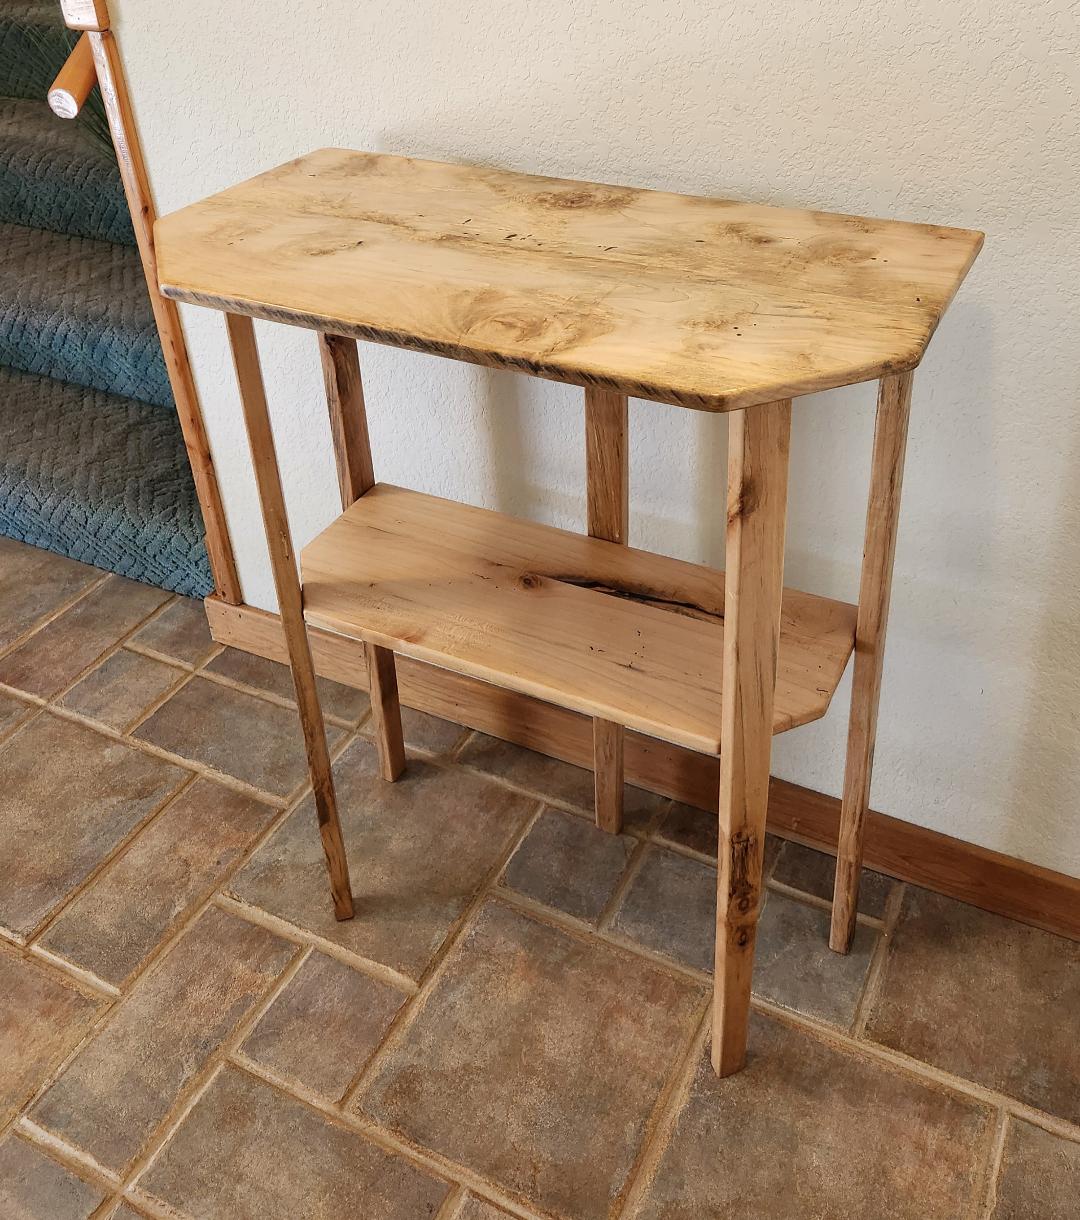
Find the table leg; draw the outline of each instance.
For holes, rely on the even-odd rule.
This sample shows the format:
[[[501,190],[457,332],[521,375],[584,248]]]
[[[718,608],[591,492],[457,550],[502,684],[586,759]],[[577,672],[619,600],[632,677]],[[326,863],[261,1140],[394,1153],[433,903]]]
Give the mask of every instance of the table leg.
[[[882,670],[909,416],[912,375],[911,371],[880,379],[855,644],[855,657],[830,938],[830,947],[841,954],[849,952],[855,931],[865,825],[876,736]]]
[[[375,481],[357,346],[354,340],[321,332],[318,337],[342,504],[344,510],[374,486]],[[395,781],[404,770],[405,757],[394,653],[389,649],[366,642],[365,647],[374,733],[383,780]]]
[[[723,654],[718,873],[712,1048],[713,1069],[723,1077],[741,1069],[746,1051],[754,947],[760,903],[782,589],[791,405],[788,400],[732,412],[729,418],[725,613]]]
[[[587,496],[587,522],[589,536],[625,544],[628,536],[628,401],[625,395],[603,389],[585,388]],[[622,830],[624,785],[624,727],[614,722],[593,718],[594,806],[597,827],[615,833]]]
[[[342,839],[322,713],[315,682],[315,674],[303,616],[302,599],[257,350],[252,320],[246,316],[225,314],[239,388],[283,629],[285,634],[315,800],[320,833],[327,862],[335,914],[339,920],[351,918],[354,914],[347,859]]]

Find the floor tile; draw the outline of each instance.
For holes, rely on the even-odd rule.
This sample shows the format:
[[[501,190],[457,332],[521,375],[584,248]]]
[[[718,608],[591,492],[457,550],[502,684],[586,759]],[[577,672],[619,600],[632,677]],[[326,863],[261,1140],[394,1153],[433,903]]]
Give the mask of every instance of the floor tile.
[[[705,1003],[705,990],[591,937],[575,937],[491,902],[448,958],[424,1006],[403,1037],[384,1057],[361,1101],[364,1112],[409,1139],[467,1165],[539,1210],[582,1220],[599,1220],[612,1212],[625,1187],[657,1098]]]
[[[758,926],[753,973],[754,994],[784,1007],[846,1029],[851,1026],[874,952],[881,934],[870,928],[858,925],[851,951],[845,955],[835,954],[828,947],[830,917],[828,912],[805,904],[778,892],[770,892],[766,898]]]
[[[117,731],[122,731],[172,686],[185,677],[187,672],[122,648],[82,679],[58,701],[60,705],[106,724]]]
[[[323,954],[314,951],[282,991],[248,1037],[241,1049],[249,1058],[279,1075],[296,1081],[329,1101],[338,1101],[379,1044],[406,997],[404,993]]]
[[[32,1120],[56,1136],[90,1154],[99,1163],[118,1172],[125,1171],[209,1057],[263,995],[296,951],[295,946],[258,927],[215,908],[209,908],[153,971],[141,978],[107,1023],[79,1053],[31,1111]]]
[[[650,949],[699,970],[712,971],[715,939],[716,871],[713,866],[671,851],[649,845],[641,866],[624,896],[611,925],[614,932]]]
[[[510,848],[536,803],[470,772],[411,759],[402,778],[392,785],[378,778],[373,745],[358,738],[343,754],[334,769],[344,841],[349,854],[357,916],[341,923],[333,918],[325,864],[311,799],[307,798],[234,879],[229,888],[238,898],[308,929],[359,954],[417,979],[483,880]]]
[[[69,610],[48,624],[0,661],[0,682],[44,698],[53,697],[171,595],[161,590],[113,575]]]
[[[632,1214],[634,1220],[726,1220],[730,1217],[759,1216],[775,1220],[832,1220],[847,1216],[878,1220],[956,1220],[967,1215],[992,1130],[992,1115],[966,1100],[845,1051],[774,1019],[752,1016],[750,1060],[742,1072],[722,1080],[715,1076],[707,1052],[698,1065],[692,1087],[647,1193]]]
[[[0,537],[0,652],[105,574],[100,570],[67,558]]]
[[[814,896],[831,901],[833,897],[835,862],[834,857],[793,842],[787,842],[783,846],[772,872],[773,880]],[[858,909],[863,914],[880,919],[884,917],[887,900],[896,884],[893,879],[864,868],[860,883]]]
[[[23,1106],[85,1034],[100,1006],[64,980],[58,971],[8,949],[0,949],[0,1112],[0,1126]]]
[[[194,667],[201,665],[215,648],[202,602],[192,599],[180,598],[133,636],[133,643]]]
[[[301,729],[296,711],[196,676],[133,732],[133,736],[173,753],[200,763],[279,797],[287,797],[309,779]],[[327,724],[327,739],[332,747],[341,738],[343,729]]]
[[[496,776],[513,785],[547,800],[574,808],[592,817],[594,808],[593,772],[496,738],[477,733],[461,753],[462,763]],[[667,799],[639,788],[626,786],[624,800],[624,830],[639,830],[648,825],[659,810],[668,804]]]
[[[991,1220],[1074,1220],[1080,1210],[1080,1143],[1067,1141],[1030,1124],[1010,1119]]]
[[[281,811],[200,777],[136,837],[128,849],[102,872],[48,928],[39,943],[44,947],[120,988],[138,970],[169,931],[211,893],[215,885]]]
[[[617,885],[637,840],[626,835],[609,834],[579,816],[552,809],[545,809],[513,856],[505,872],[504,881],[507,886],[535,900],[595,924]]]
[[[716,812],[708,812],[682,802],[675,802],[667,815],[661,822],[656,832],[656,839],[700,853],[715,862],[718,851],[718,818]],[[767,833],[766,838],[762,871],[767,879],[783,844],[783,840]]]
[[[32,1145],[9,1133],[0,1143],[0,1214],[7,1220],[87,1220],[105,1198],[105,1191],[88,1183]]]
[[[1080,1122],[1080,1040],[1077,1036],[1077,1015],[1080,1011],[1080,944],[1003,918],[911,886],[906,892],[877,1004],[869,1018],[867,1033],[874,1040],[1074,1122]]]
[[[4,866],[0,873],[0,923],[17,936],[26,937],[141,823],[189,778],[186,771],[88,729],[43,713],[0,746],[0,840],[4,853]]]
[[[234,1068],[225,1068],[199,1100],[139,1184],[139,1189],[201,1220],[296,1220],[301,1217],[333,1219],[350,1216],[382,1220],[417,1220],[434,1217],[451,1187],[264,1083]]]
[[[220,675],[247,686],[294,701],[295,694],[292,676],[289,667],[238,649],[227,648],[207,664],[206,671]],[[355,724],[369,710],[370,702],[366,692],[320,677],[316,680],[318,691],[324,712]]]

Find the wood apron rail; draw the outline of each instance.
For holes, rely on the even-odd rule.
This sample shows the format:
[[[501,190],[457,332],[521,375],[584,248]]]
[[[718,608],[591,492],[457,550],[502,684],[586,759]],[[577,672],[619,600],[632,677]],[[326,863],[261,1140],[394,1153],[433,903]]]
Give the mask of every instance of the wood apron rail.
[[[982,244],[975,232],[737,203],[341,150],[323,149],[158,221],[156,235],[163,295],[222,310],[228,321],[338,916],[350,914],[348,875],[316,692],[309,631],[371,690],[382,775],[393,781],[403,766],[397,664],[410,685],[419,665],[591,720],[598,824],[619,829],[627,749],[680,748],[718,762],[719,841],[713,1062],[722,1075],[744,1063],[766,820],[772,735],[824,715],[854,649],[856,662],[832,943],[841,952],[850,946],[866,818],[912,371]],[[585,536],[377,483],[368,440],[356,338],[507,369],[583,387],[588,485]],[[860,603],[856,606],[782,587],[792,399],[871,378],[881,381]],[[647,553],[629,546],[627,396],[729,415],[728,487],[715,508],[726,515],[726,572]],[[286,322],[318,332],[343,511],[294,561],[250,319]],[[356,917],[364,917],[361,873]]]

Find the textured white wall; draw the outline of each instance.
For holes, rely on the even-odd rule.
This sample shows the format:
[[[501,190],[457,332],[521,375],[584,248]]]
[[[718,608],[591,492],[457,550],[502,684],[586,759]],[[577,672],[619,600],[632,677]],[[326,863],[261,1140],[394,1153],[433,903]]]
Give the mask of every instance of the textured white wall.
[[[1080,876],[1080,440],[1077,330],[1080,322],[1080,109],[1076,79],[1080,10],[1071,0],[911,0],[764,0],[752,6],[727,0],[564,0],[551,4],[438,0],[352,5],[330,0],[185,0],[112,0],[153,181],[164,213],[318,146],[335,145],[497,165],[550,174],[985,229],[988,243],[917,375],[873,801],[883,811]],[[577,529],[583,521],[583,430],[579,391],[368,345],[361,351],[379,477]],[[872,386],[805,398],[796,408],[787,583],[855,600],[872,425]],[[721,562],[725,419],[635,402],[632,413],[632,542],[692,559]],[[259,324],[294,531],[302,543],[333,516],[337,501],[313,335]],[[185,318],[247,599],[271,607],[271,586],[220,317],[187,308]],[[839,792],[848,685],[825,720],[777,739],[773,772],[821,790]]]

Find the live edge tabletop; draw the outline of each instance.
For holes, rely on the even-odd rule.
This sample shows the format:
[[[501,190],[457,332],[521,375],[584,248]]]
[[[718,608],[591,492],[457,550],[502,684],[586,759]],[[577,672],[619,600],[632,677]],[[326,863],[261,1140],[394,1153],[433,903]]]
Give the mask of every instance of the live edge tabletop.
[[[521,715],[500,710],[499,688],[570,710],[554,752],[581,761],[581,716],[591,718],[596,821],[606,831],[622,828],[625,730],[718,758],[718,900],[711,1059],[721,1076],[739,1070],[746,1052],[755,930],[760,906],[772,735],[823,716],[854,650],[855,659],[830,945],[846,953],[854,935],[912,376],[938,323],[980,248],[983,236],[966,230],[801,211],[333,149],[313,153],[156,222],[160,286],[167,297],[222,310],[227,320],[336,914],[348,919],[355,911],[307,629],[316,628],[366,666],[380,774],[395,781],[405,763],[395,660],[401,654],[479,682],[454,707],[471,726],[514,736]],[[584,386],[588,537],[376,482],[366,423],[356,338]],[[880,380],[859,606],[782,588],[792,398],[872,378]],[[715,507],[725,515],[725,571],[628,547],[628,395],[728,415],[727,492]],[[304,549],[297,573],[251,318],[294,324],[317,331],[344,512]]]
[[[959,229],[862,218],[548,178],[385,155],[325,148],[157,221],[155,230],[162,290],[171,298],[263,318],[704,410],[723,411],[796,396],[914,368],[981,245],[982,234]]]

